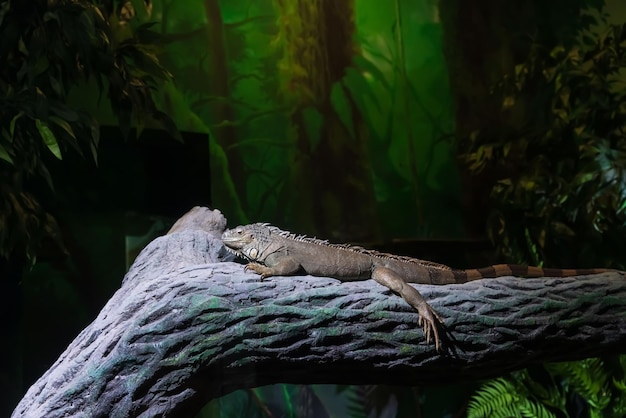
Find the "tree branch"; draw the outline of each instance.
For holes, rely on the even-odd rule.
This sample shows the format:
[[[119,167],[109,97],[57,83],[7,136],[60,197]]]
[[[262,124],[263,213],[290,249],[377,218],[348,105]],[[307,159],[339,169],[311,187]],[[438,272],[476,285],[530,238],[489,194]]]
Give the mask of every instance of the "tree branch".
[[[80,415],[95,417],[128,417],[169,416],[197,412],[206,401],[238,389],[281,382],[302,383],[382,384],[386,383],[420,385],[491,377],[536,363],[577,359],[619,352],[626,343],[626,281],[620,273],[553,279],[498,278],[447,286],[417,286],[444,319],[449,339],[444,342],[445,352],[436,353],[433,345],[426,345],[414,311],[404,301],[373,281],[341,283],[334,279],[306,276],[269,278],[262,282],[257,275],[243,272],[243,265],[223,261],[228,259],[215,230],[223,227],[219,212],[198,208],[188,223],[184,216],[168,235],[154,240],[138,257],[117,292],[94,321],[70,345],[53,366],[30,388],[12,417],[60,417]],[[216,221],[197,220],[207,216],[215,216]]]

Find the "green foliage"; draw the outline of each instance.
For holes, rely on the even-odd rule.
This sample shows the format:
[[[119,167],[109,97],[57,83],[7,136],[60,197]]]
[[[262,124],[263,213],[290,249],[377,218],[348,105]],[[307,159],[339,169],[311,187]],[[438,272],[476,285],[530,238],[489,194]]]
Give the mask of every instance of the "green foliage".
[[[252,389],[239,390],[212,401],[198,414],[196,418],[207,417],[226,417],[230,418],[243,417],[282,417],[286,418],[307,417],[325,418],[332,416],[326,409],[315,386],[287,384],[276,384]]]
[[[592,409],[604,410],[610,401],[608,384],[609,374],[605,368],[602,360],[598,358],[592,358],[573,363],[553,363],[545,365],[546,369],[553,375],[562,376],[564,385],[568,389],[573,391],[583,397],[589,404]]]
[[[547,408],[545,404],[553,404],[559,400],[559,392],[542,389],[537,391],[538,384],[529,380],[528,375],[524,372],[519,372],[510,377],[503,377],[489,381],[482,386],[473,397],[468,406],[468,418],[475,418],[485,417],[504,418],[520,417],[529,418],[541,417],[554,418],[557,416]],[[531,383],[535,388],[535,393],[540,393],[543,397],[538,399],[530,395],[530,387]]]
[[[366,418],[375,411],[378,412],[381,408],[374,406],[379,398],[372,396],[372,391],[375,390],[376,386],[361,385],[363,386],[337,386],[337,393],[343,393],[347,400],[348,404],[347,408],[349,413],[349,418]]]
[[[592,417],[623,417],[626,413],[626,381],[624,376],[626,372],[626,356],[620,356],[621,367],[616,367],[604,360],[593,358],[577,362],[552,363],[544,365],[548,375],[541,379],[536,376],[531,376],[527,370],[512,373],[504,377],[492,380],[482,385],[470,401],[468,412],[469,418],[492,417],[548,417],[581,416],[580,414]],[[583,402],[567,402],[577,398]]]
[[[61,160],[70,153],[89,155],[96,161],[100,127],[94,117],[80,109],[69,107],[67,101],[69,90],[92,79],[98,84],[100,95],[106,94],[124,132],[134,123],[141,127],[146,119],[156,122],[176,136],[177,132],[168,116],[156,109],[151,91],[170,76],[156,58],[155,37],[147,25],[131,29],[132,7],[128,2],[102,2],[86,0],[37,1],[23,2],[0,0],[0,7],[0,86],[0,188],[3,198],[0,204],[0,257],[34,261],[40,241],[47,236],[57,240],[56,226],[29,185],[34,181],[44,180],[51,189],[53,182],[48,167],[54,159]]]
[[[623,255],[626,249],[623,238],[626,232],[626,112],[626,25],[617,25],[594,37],[588,32],[583,33],[572,47],[534,45],[526,61],[516,66],[514,74],[507,76],[493,91],[502,104],[502,117],[511,120],[509,125],[475,131],[462,143],[463,157],[472,173],[484,172],[495,180],[491,193],[496,208],[489,216],[488,232],[502,255],[514,261],[574,265],[624,267]]]
[[[449,143],[443,140],[452,130],[452,105],[448,98],[448,81],[441,53],[441,27],[425,19],[416,26],[406,24],[415,21],[414,7],[402,1],[390,3],[388,10],[381,11],[378,3],[363,1],[361,14],[380,23],[385,22],[391,25],[383,30],[371,30],[374,21],[368,21],[359,27],[359,51],[340,83],[353,108],[353,114],[359,115],[367,133],[367,145],[377,202],[380,206],[383,229],[393,236],[457,236],[462,228],[460,223],[450,222],[450,218],[461,220],[458,210],[459,185],[457,172],[449,169],[452,165]],[[343,121],[353,116],[336,103],[333,108]],[[399,210],[408,212],[411,216],[397,216]],[[372,12],[366,4],[375,5],[376,12]],[[394,13],[394,6],[400,13]]]
[[[339,385],[336,393],[341,393],[347,404],[347,413],[343,416],[349,416],[350,418],[381,417],[410,418],[418,416],[460,416],[466,410],[465,387],[456,385],[425,387],[419,387],[388,385],[373,385],[343,386]]]

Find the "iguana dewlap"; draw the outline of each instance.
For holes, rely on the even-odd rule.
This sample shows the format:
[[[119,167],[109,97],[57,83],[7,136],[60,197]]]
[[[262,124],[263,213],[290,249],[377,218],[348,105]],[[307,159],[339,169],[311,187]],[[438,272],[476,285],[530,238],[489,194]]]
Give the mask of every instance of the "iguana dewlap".
[[[545,269],[537,267],[502,264],[478,269],[454,270],[444,265],[417,259],[378,252],[344,244],[332,244],[324,240],[296,235],[265,223],[256,223],[227,230],[221,235],[225,246],[235,254],[250,261],[246,268],[260,274],[262,279],[271,276],[285,276],[299,274],[305,274],[335,278],[342,281],[350,281],[372,279],[402,296],[419,314],[419,325],[423,326],[427,341],[434,337],[436,348],[439,349],[438,323],[443,323],[442,319],[417,290],[407,283],[415,283],[440,285],[462,283],[472,280],[512,275],[530,277],[559,277],[600,273],[609,270],[603,269]]]

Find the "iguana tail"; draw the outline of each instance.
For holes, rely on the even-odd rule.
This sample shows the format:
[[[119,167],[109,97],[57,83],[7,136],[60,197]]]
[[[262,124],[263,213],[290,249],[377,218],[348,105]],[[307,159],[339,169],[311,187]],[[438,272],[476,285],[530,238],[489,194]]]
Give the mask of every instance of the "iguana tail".
[[[598,268],[588,269],[569,269],[545,268],[530,266],[507,264],[499,264],[482,268],[462,270],[454,270],[454,274],[457,282],[459,283],[486,278],[492,278],[506,276],[526,277],[530,278],[545,277],[563,277],[596,274],[612,271],[609,269]]]

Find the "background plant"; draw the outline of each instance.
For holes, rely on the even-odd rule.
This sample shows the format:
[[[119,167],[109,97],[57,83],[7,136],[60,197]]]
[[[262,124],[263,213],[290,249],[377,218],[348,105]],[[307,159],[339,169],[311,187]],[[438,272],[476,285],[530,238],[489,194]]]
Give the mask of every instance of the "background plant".
[[[527,60],[515,67],[515,73],[506,77],[493,91],[501,100],[503,114],[512,115],[517,125],[495,131],[488,128],[473,132],[463,143],[462,156],[473,173],[488,171],[495,181],[490,193],[495,209],[489,214],[488,233],[502,256],[512,261],[554,265],[624,267],[624,234],[626,230],[626,138],[625,70],[626,26],[617,24],[596,37],[589,32],[583,33],[573,47],[533,45]]]
[[[40,204],[36,182],[44,182],[53,190],[53,180],[49,172],[50,158],[62,160],[64,156],[73,153],[96,161],[100,127],[94,116],[80,109],[68,105],[68,96],[72,88],[89,80],[96,81],[101,95],[106,95],[123,131],[128,132],[132,124],[142,124],[148,119],[159,123],[176,135],[176,131],[168,117],[156,108],[151,95],[158,82],[168,78],[169,74],[158,62],[154,42],[156,38],[146,25],[131,30],[132,6],[127,2],[65,1],[37,2],[0,1],[0,60],[3,64],[0,73],[0,186],[3,198],[0,208],[0,220],[4,226],[0,232],[0,258],[34,261],[43,237],[57,238],[53,219]]]
[[[470,402],[468,409],[468,418],[489,417],[559,417],[578,416],[622,418],[626,413],[626,381],[624,377],[626,370],[626,357],[622,356],[617,365],[612,364],[610,359],[592,358],[577,362],[551,363],[542,368],[521,371],[512,373],[508,376],[492,380],[482,385]]]

